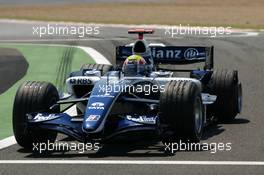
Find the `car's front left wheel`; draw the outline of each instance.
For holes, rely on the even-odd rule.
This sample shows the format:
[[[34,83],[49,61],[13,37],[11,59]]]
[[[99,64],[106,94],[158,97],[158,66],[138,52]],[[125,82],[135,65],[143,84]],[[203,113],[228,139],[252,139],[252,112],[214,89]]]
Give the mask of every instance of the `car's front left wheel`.
[[[18,144],[23,147],[27,149],[31,149],[33,147],[33,143],[39,143],[54,142],[58,133],[52,131],[36,130],[33,131],[28,129],[28,124],[27,122],[28,118],[26,114],[34,112],[48,112],[57,113],[61,110],[57,107],[51,110],[49,108],[59,100],[58,90],[50,83],[33,81],[29,81],[22,84],[17,91],[14,102],[13,111],[13,130],[15,138]]]

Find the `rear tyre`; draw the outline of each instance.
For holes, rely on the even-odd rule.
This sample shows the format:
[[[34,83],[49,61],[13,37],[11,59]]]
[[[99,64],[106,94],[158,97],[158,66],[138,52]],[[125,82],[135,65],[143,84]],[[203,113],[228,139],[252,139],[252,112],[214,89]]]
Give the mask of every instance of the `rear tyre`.
[[[161,119],[165,121],[165,124],[168,124],[170,133],[172,133],[168,135],[166,133],[163,139],[163,142],[174,142],[178,141],[187,142],[199,142],[202,136],[204,124],[204,108],[202,103],[201,94],[200,88],[194,82],[186,81],[170,81],[165,87],[165,91],[161,93],[160,100],[161,115]]]
[[[207,112],[209,117],[212,116],[216,116],[219,120],[221,122],[229,122],[233,120],[234,120],[238,113],[240,113],[242,108],[242,86],[238,79],[238,71],[218,70],[214,71],[210,81],[209,82],[209,93],[212,94],[216,95],[217,97],[216,101],[212,105],[208,105]]]
[[[97,70],[101,72],[101,75],[104,75],[114,67],[112,65],[98,64],[84,64],[81,66],[81,70],[86,69],[92,69]]]
[[[36,130],[33,131],[28,129],[27,124],[27,118],[26,114],[34,112],[39,112],[37,111],[46,112],[59,113],[60,111],[59,106],[52,110],[48,109],[59,100],[59,96],[56,88],[50,83],[44,82],[28,81],[21,85],[17,91],[14,102],[13,109],[13,130],[15,138],[18,144],[23,147],[27,149],[31,149],[34,143],[41,143],[54,142],[58,133],[52,131]]]

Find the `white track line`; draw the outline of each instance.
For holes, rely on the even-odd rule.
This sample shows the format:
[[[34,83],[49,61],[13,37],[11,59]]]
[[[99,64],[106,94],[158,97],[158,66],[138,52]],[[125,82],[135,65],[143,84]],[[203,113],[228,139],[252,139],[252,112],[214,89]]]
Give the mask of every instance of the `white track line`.
[[[0,151],[2,149],[10,146],[16,144],[16,141],[14,136],[11,136],[2,140],[0,140]]]
[[[169,27],[175,27],[180,25],[169,25],[151,24],[114,24],[96,23],[91,23],[75,22],[57,21],[46,21],[30,20],[26,20],[20,19],[22,20],[16,19],[11,19],[5,18],[7,19],[0,19],[0,22],[7,23],[26,24],[49,24],[73,25],[79,25],[84,26],[82,25],[89,26],[107,27],[120,28],[124,28],[126,29],[139,27],[146,28],[150,28],[163,29]],[[249,31],[252,32],[257,30],[251,29],[243,29],[233,28],[232,31],[239,32],[247,32]],[[181,26],[184,27],[196,27],[194,26]]]
[[[111,63],[100,53],[96,50],[90,47],[76,46],[81,49],[91,56],[92,58],[93,59],[94,59],[97,64],[106,64],[111,65]]]
[[[179,25],[169,25],[149,24],[138,24],[140,25],[134,24],[113,24],[93,23],[83,23],[79,22],[79,23],[74,22],[56,21],[48,21],[50,22],[44,21],[28,20],[8,19],[0,19],[0,22],[7,23],[26,24],[53,24],[53,25],[57,24],[64,25],[91,26],[103,27],[120,28],[130,29],[131,28],[146,28],[163,29],[171,27],[179,27]],[[214,37],[216,38],[221,37],[219,38],[226,37],[245,37],[258,36],[259,34],[256,30],[250,29],[240,29],[232,28],[231,31],[236,35],[218,36]],[[196,26],[180,26],[183,28],[189,28],[194,27]]]
[[[0,160],[0,164],[65,164],[79,164],[77,165],[84,164],[92,164],[123,165],[206,165],[217,165],[238,166],[263,166],[264,162],[258,161],[172,161],[152,160]]]

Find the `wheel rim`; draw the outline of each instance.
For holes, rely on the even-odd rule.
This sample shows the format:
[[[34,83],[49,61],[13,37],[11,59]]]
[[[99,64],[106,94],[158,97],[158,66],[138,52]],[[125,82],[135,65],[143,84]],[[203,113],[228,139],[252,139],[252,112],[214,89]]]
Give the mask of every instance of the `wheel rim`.
[[[199,133],[200,133],[202,129],[203,121],[203,116],[202,107],[201,100],[198,96],[195,101],[195,112],[194,110],[195,114],[194,112],[195,116],[195,128],[198,134]]]

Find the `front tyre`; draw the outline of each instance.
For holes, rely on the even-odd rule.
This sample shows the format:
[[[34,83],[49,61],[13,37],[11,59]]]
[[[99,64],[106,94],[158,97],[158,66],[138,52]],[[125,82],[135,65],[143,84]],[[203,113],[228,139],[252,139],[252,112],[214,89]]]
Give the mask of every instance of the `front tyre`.
[[[201,91],[197,84],[193,82],[189,81],[170,81],[165,87],[165,91],[161,93],[160,100],[161,117],[164,122],[169,125],[169,130],[173,134],[169,135],[165,135],[162,142],[173,142],[177,141],[192,142],[199,142],[202,136],[204,125],[204,108],[202,102],[201,95]]]
[[[33,81],[28,81],[21,85],[17,91],[14,102],[13,109],[13,130],[15,138],[18,144],[22,147],[27,149],[31,149],[34,143],[41,143],[54,142],[58,133],[52,131],[36,130],[32,131],[28,129],[27,124],[27,118],[26,114],[34,112],[48,112],[57,113],[61,110],[57,107],[51,111],[49,108],[59,100],[58,90],[50,83]]]

